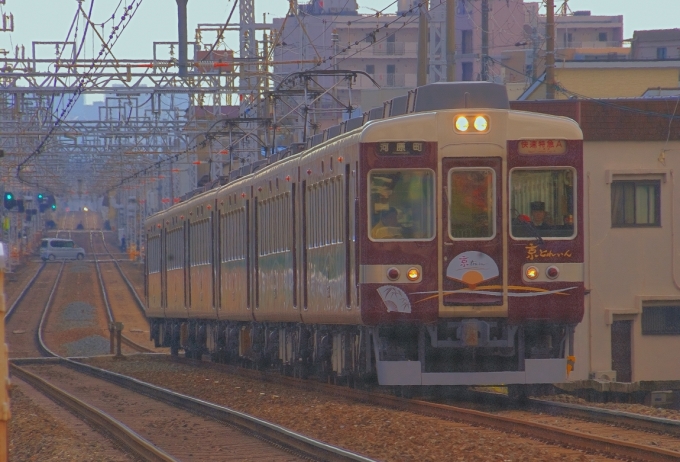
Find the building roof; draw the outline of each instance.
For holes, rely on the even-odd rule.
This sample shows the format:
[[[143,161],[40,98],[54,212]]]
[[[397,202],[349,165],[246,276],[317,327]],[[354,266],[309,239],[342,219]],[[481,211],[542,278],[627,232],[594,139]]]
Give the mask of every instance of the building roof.
[[[573,15],[569,16],[555,15],[555,19],[556,27],[560,28],[565,27],[592,27],[600,25],[606,25],[610,27],[619,26],[623,25],[623,15],[600,15],[596,16],[590,15]],[[541,16],[541,20],[545,21],[545,16]]]
[[[580,68],[603,69],[630,69],[641,68],[645,69],[672,68],[676,68],[680,69],[680,60],[674,59],[661,60],[621,59],[615,60],[600,60],[588,61],[582,60],[562,61],[556,63],[556,69],[562,68],[571,69]]]
[[[635,31],[634,30],[633,41],[655,42],[664,41],[680,41],[680,28],[673,29],[649,30]]]

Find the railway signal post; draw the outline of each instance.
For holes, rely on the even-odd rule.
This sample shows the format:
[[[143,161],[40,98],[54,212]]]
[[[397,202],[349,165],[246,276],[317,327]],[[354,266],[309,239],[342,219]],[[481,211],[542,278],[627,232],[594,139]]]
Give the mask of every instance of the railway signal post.
[[[7,425],[11,415],[10,410],[9,389],[10,383],[8,365],[8,347],[5,341],[5,315],[6,309],[4,291],[4,276],[5,272],[8,267],[8,259],[7,248],[4,243],[0,243],[0,379],[4,382],[0,386],[0,462],[7,461],[9,445]]]

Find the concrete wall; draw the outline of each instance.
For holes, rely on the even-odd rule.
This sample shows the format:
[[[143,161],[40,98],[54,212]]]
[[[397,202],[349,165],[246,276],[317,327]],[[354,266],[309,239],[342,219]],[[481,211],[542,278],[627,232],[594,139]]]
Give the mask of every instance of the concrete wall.
[[[666,142],[631,142],[592,141],[584,143],[584,164],[586,175],[586,218],[588,262],[586,284],[591,293],[587,300],[584,322],[577,329],[577,358],[581,364],[588,363],[588,368],[579,367],[573,378],[586,379],[586,372],[611,371],[611,324],[613,320],[632,320],[632,380],[680,380],[680,361],[677,356],[680,349],[680,335],[642,335],[641,324],[642,302],[653,300],[671,300],[680,305],[680,203],[674,172],[680,170],[680,141]],[[612,228],[611,223],[611,179],[661,179],[661,227],[639,228]],[[662,159],[659,154],[665,149],[665,155]]]

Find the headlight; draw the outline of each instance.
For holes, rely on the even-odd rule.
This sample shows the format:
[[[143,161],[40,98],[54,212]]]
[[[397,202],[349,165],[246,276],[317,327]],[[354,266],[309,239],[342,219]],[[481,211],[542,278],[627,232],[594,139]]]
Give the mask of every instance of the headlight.
[[[418,269],[416,268],[410,268],[407,273],[407,279],[411,281],[415,281],[419,279],[420,278],[420,274]]]
[[[490,124],[489,117],[485,115],[469,115],[456,115],[454,121],[454,127],[457,132],[469,134],[483,134],[489,131],[489,126]]]
[[[530,280],[534,280],[539,277],[539,273],[538,268],[537,268],[533,266],[530,266],[526,268],[525,273],[526,278]]]
[[[482,132],[486,131],[488,128],[488,121],[485,117],[481,116],[477,116],[474,120],[474,127],[477,131]]]
[[[468,120],[467,117],[463,116],[459,116],[455,121],[455,126],[458,131],[465,132],[469,129],[469,125],[470,125]]]

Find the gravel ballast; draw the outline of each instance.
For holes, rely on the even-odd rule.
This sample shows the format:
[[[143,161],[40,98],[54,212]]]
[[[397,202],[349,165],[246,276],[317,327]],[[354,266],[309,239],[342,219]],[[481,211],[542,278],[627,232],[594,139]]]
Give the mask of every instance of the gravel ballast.
[[[590,461],[611,460],[600,456],[583,454],[567,449],[553,447],[537,441],[488,429],[355,402],[321,393],[252,380],[213,370],[207,370],[168,361],[160,357],[136,355],[124,361],[115,361],[107,356],[86,361],[92,365],[127,375],[182,393],[253,415],[301,433],[382,461],[534,461],[553,460]]]

